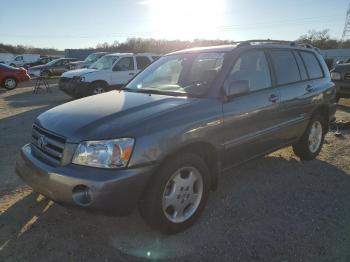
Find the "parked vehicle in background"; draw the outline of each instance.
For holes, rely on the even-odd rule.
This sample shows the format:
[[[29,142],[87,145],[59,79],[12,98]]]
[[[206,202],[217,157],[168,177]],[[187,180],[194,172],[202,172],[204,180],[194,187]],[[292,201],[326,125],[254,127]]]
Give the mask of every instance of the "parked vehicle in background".
[[[59,57],[47,56],[43,56],[45,57],[42,57],[38,60],[36,62],[26,63],[22,66],[27,69],[31,67],[33,67],[39,65],[43,65],[48,63],[56,59],[59,59]]]
[[[31,142],[23,147],[17,161],[16,170],[20,177],[36,191],[55,201],[92,210],[108,210],[118,214],[129,214],[137,205],[144,219],[153,227],[165,233],[176,233],[189,227],[198,219],[206,204],[210,191],[217,188],[219,174],[243,162],[287,146],[292,145],[295,153],[301,160],[312,160],[320,153],[329,122],[335,119],[335,88],[324,60],[313,48],[291,43],[270,40],[260,41],[255,40],[233,45],[183,50],[161,57],[136,76],[124,89],[82,99],[61,105],[40,115],[34,123]],[[132,69],[134,55],[118,54],[104,56],[97,65]]]
[[[16,88],[18,83],[30,80],[30,76],[27,74],[27,70],[23,68],[17,68],[0,63],[0,85],[5,88],[9,90],[15,89]]]
[[[75,98],[101,93],[124,86],[126,84],[138,73],[148,66],[153,61],[152,54],[114,53],[116,54],[109,54],[104,56],[98,60],[87,69],[80,69],[66,72],[61,77],[59,81],[59,88],[66,93]]]
[[[336,86],[337,92],[337,100],[338,102],[340,98],[349,98],[350,96],[350,59],[343,61],[338,61],[338,62],[331,71],[331,77],[334,82]]]
[[[0,53],[0,63],[6,64],[7,63],[10,61],[12,61],[14,58],[16,56],[11,53]]]
[[[105,52],[95,52],[97,53],[93,53],[86,57],[87,58],[83,61],[78,61],[70,63],[70,68],[71,70],[85,68],[89,67],[91,65],[103,56],[109,53]]]
[[[40,55],[38,54],[21,54],[23,55],[18,55],[12,60],[7,62],[8,65],[15,67],[22,67],[25,63],[29,63],[38,61],[40,59]]]
[[[35,77],[41,76],[46,77],[48,77],[56,75],[60,75],[65,72],[69,70],[71,61],[72,62],[77,61],[77,59],[73,58],[60,58],[52,61],[44,65],[40,65],[32,67],[31,66],[28,70],[29,75]]]

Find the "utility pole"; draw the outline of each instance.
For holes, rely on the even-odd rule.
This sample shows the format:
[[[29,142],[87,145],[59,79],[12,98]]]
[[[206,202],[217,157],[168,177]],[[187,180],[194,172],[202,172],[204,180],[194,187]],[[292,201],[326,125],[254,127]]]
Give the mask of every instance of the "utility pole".
[[[347,10],[345,23],[343,32],[341,40],[341,47],[342,47],[345,40],[349,37],[350,37],[350,3],[349,6]]]

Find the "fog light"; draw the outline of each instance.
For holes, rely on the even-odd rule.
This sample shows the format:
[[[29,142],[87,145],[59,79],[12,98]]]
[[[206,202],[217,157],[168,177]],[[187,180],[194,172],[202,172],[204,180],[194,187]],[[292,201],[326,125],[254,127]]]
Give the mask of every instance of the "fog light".
[[[87,186],[83,185],[79,185],[75,187],[74,187],[72,191],[72,197],[75,203],[79,205],[84,206],[90,205],[92,200],[90,190]]]

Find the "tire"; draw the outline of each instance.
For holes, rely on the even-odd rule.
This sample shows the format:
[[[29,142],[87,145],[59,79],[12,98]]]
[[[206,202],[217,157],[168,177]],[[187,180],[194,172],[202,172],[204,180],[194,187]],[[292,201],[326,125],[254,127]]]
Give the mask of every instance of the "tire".
[[[11,77],[7,77],[9,78],[5,78],[3,81],[2,85],[5,89],[10,90],[12,90],[16,88],[18,83],[16,79]]]
[[[305,132],[302,137],[297,143],[293,145],[293,150],[295,154],[302,160],[312,160],[316,158],[320,152],[322,148],[324,140],[325,135],[327,131],[326,129],[327,127],[325,119],[322,115],[317,114],[312,117],[308,126]]]
[[[151,182],[142,202],[140,202],[139,209],[141,215],[152,228],[156,229],[165,234],[174,234],[182,231],[188,228],[197,220],[204,209],[209,195],[210,187],[210,176],[209,169],[201,158],[192,153],[184,153],[186,154],[177,155],[165,162],[160,168]],[[175,210],[181,210],[177,213]]]
[[[94,82],[96,83],[92,83],[89,87],[89,94],[87,95],[95,95],[103,93],[107,91],[108,91],[107,86],[106,84],[99,82]]]
[[[51,75],[50,71],[46,70],[45,69],[42,73],[41,71],[41,76],[45,78],[49,78]]]

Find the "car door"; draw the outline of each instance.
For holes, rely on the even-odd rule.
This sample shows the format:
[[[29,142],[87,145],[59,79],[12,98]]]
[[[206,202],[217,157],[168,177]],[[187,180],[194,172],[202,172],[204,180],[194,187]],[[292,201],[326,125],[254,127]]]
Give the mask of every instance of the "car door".
[[[135,65],[134,57],[133,56],[129,56],[127,57],[123,57],[118,60],[115,64],[112,69],[111,80],[111,85],[116,86],[122,86],[128,83],[128,82],[137,72]]]
[[[276,84],[280,92],[281,98],[281,105],[280,110],[282,119],[281,120],[281,125],[279,135],[281,139],[287,143],[297,139],[302,134],[306,127],[307,123],[307,112],[311,110],[312,106],[312,99],[313,95],[312,86],[307,73],[306,69],[299,52],[288,49],[269,50],[269,57],[270,57],[276,79]]]
[[[249,92],[242,94],[238,94],[223,104],[224,126],[224,159],[223,164],[227,168],[256,156],[272,150],[280,145],[281,141],[278,141],[278,137],[277,130],[280,123],[279,112],[279,103],[280,97],[279,90],[273,86],[270,67],[264,51],[255,49],[245,52],[239,56],[224,83],[224,88],[234,82],[244,81],[249,84]]]

